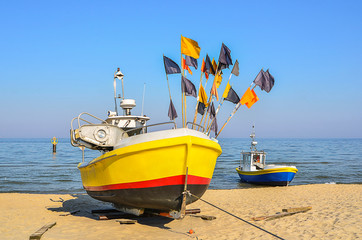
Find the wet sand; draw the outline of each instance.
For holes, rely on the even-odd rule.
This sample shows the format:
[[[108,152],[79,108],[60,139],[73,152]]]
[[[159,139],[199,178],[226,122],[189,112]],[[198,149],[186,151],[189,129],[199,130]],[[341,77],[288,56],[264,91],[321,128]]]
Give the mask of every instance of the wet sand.
[[[0,193],[0,239],[26,239],[44,225],[51,222],[56,222],[55,226],[44,233],[41,240],[54,239],[84,239],[91,240],[100,239],[104,240],[113,239],[278,239],[273,236],[238,219],[200,200],[188,206],[188,209],[201,208],[201,215],[207,215],[216,216],[215,220],[209,221],[187,215],[183,220],[177,220],[156,216],[135,218],[138,222],[134,224],[120,224],[114,220],[99,220],[91,214],[91,210],[112,207],[112,205],[95,200],[84,194],[71,195],[55,194],[36,194]],[[361,209],[362,201],[362,185],[350,184],[318,184],[283,187],[271,187],[247,189],[219,190],[208,190],[202,198],[207,201],[219,207],[284,239],[357,239],[362,237],[362,213]],[[312,210],[306,212],[272,220],[252,221],[253,217],[275,214],[285,208],[301,207],[312,206]],[[80,211],[73,215],[59,216],[63,214],[68,214],[74,211]],[[57,201],[61,198],[65,202],[54,202],[49,199]],[[195,232],[192,234],[188,233],[191,228]]]

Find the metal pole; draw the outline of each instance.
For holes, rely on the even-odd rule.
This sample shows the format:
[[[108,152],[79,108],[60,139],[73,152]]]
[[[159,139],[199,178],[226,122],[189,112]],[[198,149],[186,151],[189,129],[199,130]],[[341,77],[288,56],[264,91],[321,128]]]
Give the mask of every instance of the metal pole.
[[[182,220],[186,214],[186,204],[187,198],[186,200],[187,190],[188,172],[188,168],[187,166],[186,171],[184,187],[183,197],[181,207],[180,214],[181,212],[180,216]]]
[[[124,99],[124,88],[123,77],[121,81],[122,81],[122,99]]]
[[[116,99],[117,99],[116,90],[116,77],[114,77],[114,95],[115,107],[115,111],[118,116],[117,102]]]
[[[141,116],[143,116],[144,105],[145,91],[146,84],[144,83],[143,97],[142,102],[142,109]]]

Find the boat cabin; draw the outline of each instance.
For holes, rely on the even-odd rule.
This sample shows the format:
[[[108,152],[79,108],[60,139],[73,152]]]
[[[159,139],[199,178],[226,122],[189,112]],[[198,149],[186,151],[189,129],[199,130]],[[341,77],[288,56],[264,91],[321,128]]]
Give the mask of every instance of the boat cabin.
[[[242,152],[241,155],[240,166],[240,170],[245,171],[253,171],[263,169],[265,165],[266,159],[266,153],[263,151],[253,151],[249,152]]]
[[[242,171],[253,171],[260,170],[264,169],[264,168],[266,164],[266,153],[263,151],[259,151],[256,149],[257,141],[255,141],[255,138],[254,125],[252,126],[253,130],[250,136],[251,140],[251,143],[250,152],[241,152],[240,169]]]

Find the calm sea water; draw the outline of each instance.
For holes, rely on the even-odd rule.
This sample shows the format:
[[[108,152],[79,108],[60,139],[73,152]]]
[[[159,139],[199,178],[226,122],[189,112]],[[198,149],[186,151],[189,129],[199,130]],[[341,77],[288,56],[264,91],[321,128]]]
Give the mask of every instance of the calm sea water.
[[[84,193],[77,165],[82,159],[81,150],[70,145],[69,139],[60,139],[57,148],[57,153],[53,154],[50,139],[0,139],[0,192],[47,193]],[[360,168],[362,161],[362,139],[255,139],[259,142],[257,149],[267,151],[267,164],[280,164],[295,165],[299,170],[291,185],[295,185],[319,183],[353,183],[362,184],[362,172]],[[223,151],[217,162],[213,178],[210,185],[210,189],[228,189],[258,187],[257,186],[241,183],[235,169],[239,163],[241,150],[248,151],[250,146],[250,139],[218,139]],[[85,150],[85,161],[89,161],[101,154],[97,151]]]

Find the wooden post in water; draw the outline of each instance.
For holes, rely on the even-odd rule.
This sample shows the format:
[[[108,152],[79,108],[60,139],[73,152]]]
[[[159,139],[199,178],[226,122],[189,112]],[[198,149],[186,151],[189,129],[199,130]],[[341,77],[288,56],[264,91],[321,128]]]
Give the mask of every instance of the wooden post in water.
[[[53,145],[53,153],[56,153],[56,146],[58,142],[58,139],[54,136],[51,140],[51,141]]]

